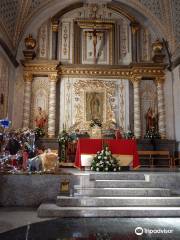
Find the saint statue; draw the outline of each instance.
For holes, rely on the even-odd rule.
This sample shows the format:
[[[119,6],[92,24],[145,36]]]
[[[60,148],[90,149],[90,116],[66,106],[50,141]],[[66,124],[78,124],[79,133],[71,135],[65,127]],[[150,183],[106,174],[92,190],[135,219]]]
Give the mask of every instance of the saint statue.
[[[38,109],[37,113],[35,117],[35,121],[36,127],[40,128],[44,128],[47,121],[47,117],[45,111],[43,111],[41,107],[38,107]]]
[[[146,114],[146,131],[148,131],[153,128],[155,128],[157,131],[156,127],[157,129],[157,118],[154,111],[153,111],[151,107],[150,106]]]

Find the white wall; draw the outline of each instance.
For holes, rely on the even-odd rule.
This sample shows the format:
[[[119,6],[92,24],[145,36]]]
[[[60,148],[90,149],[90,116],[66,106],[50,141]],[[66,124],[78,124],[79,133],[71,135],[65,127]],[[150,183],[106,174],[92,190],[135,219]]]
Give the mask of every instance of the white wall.
[[[3,117],[7,117],[11,120],[12,120],[13,102],[14,85],[14,81],[15,69],[13,65],[8,57],[0,45],[0,58],[5,68],[2,69],[3,72],[1,73],[2,75],[3,78],[6,79],[7,83],[7,89],[4,93],[4,96],[7,100],[7,113],[5,114],[8,115]],[[5,73],[6,75],[7,76],[3,76]],[[6,100],[5,101],[6,103]]]
[[[22,127],[23,111],[24,92],[24,88],[23,71],[22,66],[19,66],[17,70],[16,69],[16,74],[14,74],[14,99],[13,96],[11,97],[13,100],[13,107],[12,124],[13,128],[20,128]]]
[[[173,70],[174,78],[174,95],[175,111],[175,136],[177,143],[178,141],[179,149],[180,152],[180,65],[178,66]]]
[[[174,105],[173,94],[174,96],[173,89],[173,72],[166,71],[166,79],[164,85],[164,97],[165,107],[166,127],[166,135],[168,139],[175,139],[174,118]]]

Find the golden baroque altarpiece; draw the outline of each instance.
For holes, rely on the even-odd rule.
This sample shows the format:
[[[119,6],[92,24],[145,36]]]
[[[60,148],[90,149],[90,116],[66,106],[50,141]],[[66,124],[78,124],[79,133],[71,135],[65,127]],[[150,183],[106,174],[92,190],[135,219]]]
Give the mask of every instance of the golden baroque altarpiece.
[[[153,107],[159,115],[159,131],[162,137],[165,137],[165,118],[163,92],[164,72],[165,66],[162,61],[163,57],[160,51],[156,53],[154,60],[157,62],[152,62],[151,55],[150,35],[147,29],[136,22],[135,18],[113,5],[106,6],[90,5],[83,6],[77,6],[77,8],[67,9],[65,13],[58,14],[49,21],[43,24],[39,30],[38,35],[36,57],[34,60],[29,58],[35,54],[29,51],[27,57],[22,62],[24,69],[24,100],[23,127],[33,126],[33,118],[38,104],[41,104],[48,116],[48,121],[47,132],[49,137],[54,137],[64,124],[69,128],[75,125],[80,129],[89,129],[90,118],[97,115],[102,120],[103,128],[108,128],[112,122],[117,122],[122,127],[127,129],[126,121],[133,125],[135,136],[140,137],[144,128],[142,108],[144,112],[149,107]],[[148,87],[140,83],[147,80],[155,87],[152,95],[154,99],[146,98],[141,94]],[[142,49],[138,51],[137,40],[142,42]],[[133,111],[131,120],[129,111],[130,107]],[[142,99],[145,99],[147,106],[142,105]],[[130,92],[130,84],[133,90]],[[129,102],[130,97],[133,101]]]

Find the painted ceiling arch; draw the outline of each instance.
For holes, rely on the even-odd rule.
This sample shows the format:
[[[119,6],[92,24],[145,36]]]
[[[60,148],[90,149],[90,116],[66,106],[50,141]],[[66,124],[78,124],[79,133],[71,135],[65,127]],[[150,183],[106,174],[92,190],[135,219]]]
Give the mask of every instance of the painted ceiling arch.
[[[80,1],[68,0],[6,0],[0,0],[0,27],[4,36],[4,40],[12,51],[16,54],[18,46],[20,42],[23,38],[33,26],[38,26],[46,19],[55,15],[57,12],[66,7],[77,2],[91,2],[91,0],[82,0]],[[152,28],[156,28],[158,33],[159,33],[159,37],[163,37],[169,41],[173,53],[177,47],[178,48],[180,40],[180,0],[127,0],[117,0],[115,1],[107,0],[105,1],[110,3],[125,6],[127,10],[129,9],[130,12],[137,14],[137,18],[143,15],[147,20],[147,24],[152,25]]]

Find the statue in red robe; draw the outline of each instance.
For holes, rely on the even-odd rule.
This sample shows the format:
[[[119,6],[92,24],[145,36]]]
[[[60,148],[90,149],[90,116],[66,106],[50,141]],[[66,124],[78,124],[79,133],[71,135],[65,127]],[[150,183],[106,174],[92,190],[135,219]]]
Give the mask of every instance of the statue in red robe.
[[[153,128],[156,128],[156,116],[154,112],[150,106],[146,114],[146,131],[147,131]]]
[[[47,117],[45,112],[43,111],[41,107],[38,107],[38,111],[36,117],[35,116],[35,121],[36,127],[40,128],[44,128],[47,121]]]

